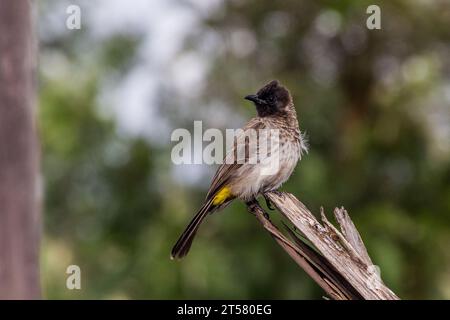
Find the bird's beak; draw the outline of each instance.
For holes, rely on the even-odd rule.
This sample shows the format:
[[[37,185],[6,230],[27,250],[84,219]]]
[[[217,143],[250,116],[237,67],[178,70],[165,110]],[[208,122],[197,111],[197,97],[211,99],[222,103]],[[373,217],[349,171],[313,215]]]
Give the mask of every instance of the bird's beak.
[[[257,104],[262,104],[265,102],[256,95],[248,95],[243,98],[253,102]]]

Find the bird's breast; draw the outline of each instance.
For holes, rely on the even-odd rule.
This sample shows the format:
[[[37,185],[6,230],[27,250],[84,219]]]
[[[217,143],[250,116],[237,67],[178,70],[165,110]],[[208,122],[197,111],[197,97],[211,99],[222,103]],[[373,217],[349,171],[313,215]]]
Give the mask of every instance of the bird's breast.
[[[256,153],[250,157],[249,162],[241,166],[238,170],[233,189],[233,194],[236,194],[239,198],[247,200],[261,193],[277,189],[290,177],[301,155],[301,148],[299,140],[286,135],[281,134],[277,143],[259,141],[259,147],[264,143],[268,144],[262,148],[258,148]],[[254,159],[253,165],[250,159]]]

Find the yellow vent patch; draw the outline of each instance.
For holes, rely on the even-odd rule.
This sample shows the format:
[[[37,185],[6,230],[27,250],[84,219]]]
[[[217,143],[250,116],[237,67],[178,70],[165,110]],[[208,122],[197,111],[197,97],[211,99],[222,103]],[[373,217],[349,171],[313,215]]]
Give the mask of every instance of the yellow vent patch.
[[[213,205],[220,205],[222,204],[228,199],[232,196],[230,188],[226,187],[223,187],[215,196],[213,200]]]

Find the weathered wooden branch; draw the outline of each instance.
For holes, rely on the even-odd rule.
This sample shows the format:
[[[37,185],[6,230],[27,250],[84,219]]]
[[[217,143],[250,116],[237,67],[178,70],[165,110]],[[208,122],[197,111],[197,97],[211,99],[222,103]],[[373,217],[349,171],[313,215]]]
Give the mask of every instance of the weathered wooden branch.
[[[377,267],[373,265],[358,231],[344,208],[335,208],[334,215],[340,227],[340,231],[328,220],[322,209],[321,216],[322,223],[318,221],[312,213],[297,199],[290,193],[271,192],[266,194],[271,203],[295,226],[294,230],[285,225],[288,232],[293,241],[289,240],[269,219],[267,214],[257,201],[247,203],[248,210],[255,215],[258,220],[277,242],[293,259],[326,293],[331,298],[337,300],[352,300],[357,299],[380,300],[395,300],[399,299],[382,281]],[[312,245],[308,244],[302,237],[308,240]]]

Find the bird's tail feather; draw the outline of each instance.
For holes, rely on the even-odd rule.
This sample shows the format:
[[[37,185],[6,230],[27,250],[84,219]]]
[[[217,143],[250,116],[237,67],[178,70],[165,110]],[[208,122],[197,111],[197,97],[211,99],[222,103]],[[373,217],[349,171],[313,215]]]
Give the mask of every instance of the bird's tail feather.
[[[204,204],[197,213],[183,232],[174,246],[171,252],[171,259],[178,258],[182,258],[187,255],[190,249],[193,240],[200,225],[206,216],[215,209],[218,207],[213,204],[213,200],[211,199]]]

